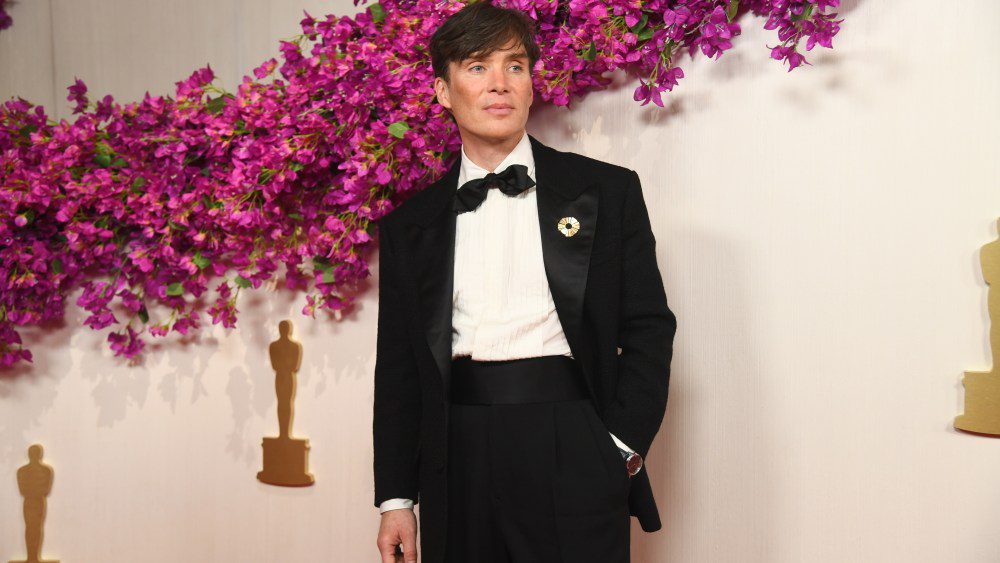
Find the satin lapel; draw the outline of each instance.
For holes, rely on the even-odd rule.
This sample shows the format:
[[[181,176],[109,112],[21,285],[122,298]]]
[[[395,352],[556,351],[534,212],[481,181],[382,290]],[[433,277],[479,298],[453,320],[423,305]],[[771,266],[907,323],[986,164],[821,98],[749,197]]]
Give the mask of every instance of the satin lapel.
[[[456,214],[450,211],[450,204],[457,185],[461,160],[459,155],[445,175],[425,189],[429,193],[419,202],[420,206],[414,210],[414,223],[407,225],[408,243],[414,253],[410,262],[418,296],[418,311],[424,334],[442,378],[446,397],[450,388],[452,340],[453,277],[454,267]]]
[[[537,204],[544,265],[548,282],[562,327],[574,357],[580,359],[585,370],[592,367],[583,359],[591,357],[584,352],[581,336],[583,325],[583,307],[598,210],[598,192],[592,180],[584,177],[572,166],[569,157],[545,145],[529,135],[532,145],[537,187]],[[579,223],[579,230],[573,236],[565,236],[557,227],[563,217],[574,217]]]

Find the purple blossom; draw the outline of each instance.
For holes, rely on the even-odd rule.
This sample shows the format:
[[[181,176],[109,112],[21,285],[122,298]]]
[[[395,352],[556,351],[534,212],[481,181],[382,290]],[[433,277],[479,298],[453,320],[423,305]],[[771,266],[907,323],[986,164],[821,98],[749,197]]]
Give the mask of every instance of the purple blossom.
[[[74,102],[73,110],[73,114],[81,113],[85,112],[88,104],[88,99],[86,95],[87,87],[80,79],[76,78],[74,84],[67,88],[70,93],[67,97],[67,101]]]
[[[0,30],[8,28],[12,25],[12,19],[6,10],[5,5],[7,0],[0,0]]]
[[[139,333],[130,326],[126,326],[124,333],[118,332],[110,332],[106,338],[109,343],[116,356],[120,355],[130,359],[134,358],[144,349],[145,345],[144,341],[139,337]]]

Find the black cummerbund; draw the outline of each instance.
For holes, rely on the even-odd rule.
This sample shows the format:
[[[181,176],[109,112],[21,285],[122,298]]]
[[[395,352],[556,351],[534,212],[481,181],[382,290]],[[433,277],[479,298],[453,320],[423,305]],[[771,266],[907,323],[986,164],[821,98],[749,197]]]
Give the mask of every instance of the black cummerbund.
[[[458,404],[515,404],[572,400],[588,398],[584,377],[577,360],[565,355],[549,355],[537,357],[495,361],[472,360],[470,356],[460,356],[452,360],[451,389],[451,402]]]

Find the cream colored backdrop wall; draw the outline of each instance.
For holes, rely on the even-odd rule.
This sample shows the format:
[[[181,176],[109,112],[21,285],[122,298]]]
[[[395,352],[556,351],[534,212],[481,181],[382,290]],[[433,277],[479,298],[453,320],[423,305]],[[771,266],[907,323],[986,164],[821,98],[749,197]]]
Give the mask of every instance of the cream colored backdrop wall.
[[[632,83],[574,102],[573,111],[539,107],[528,128],[546,143],[638,169],[653,223],[669,301],[679,320],[668,413],[648,461],[665,529],[650,536],[633,524],[635,562],[721,563],[864,562],[988,563],[1000,560],[1000,441],[955,433],[950,424],[962,408],[961,371],[990,367],[986,290],[978,264],[978,247],[994,238],[1000,209],[1000,108],[999,4],[990,0],[956,2],[855,0],[842,7],[847,20],[832,53],[818,48],[808,54],[814,66],[789,73],[767,56],[777,37],[747,18],[737,48],[718,61],[684,61],[686,77],[662,110],[632,102]],[[377,303],[374,277],[356,313],[340,321],[302,317],[303,298],[270,288],[240,295],[240,327],[231,334],[215,326],[190,343],[156,347],[140,367],[125,367],[105,348],[105,334],[80,327],[83,315],[71,304],[64,326],[22,331],[36,358],[34,365],[0,377],[0,559],[23,556],[21,505],[13,476],[31,443],[42,442],[56,475],[46,525],[44,554],[69,562],[374,562],[378,517],[372,498],[371,407]],[[281,1],[21,0],[12,8],[14,27],[0,33],[0,96],[21,95],[69,118],[65,88],[78,76],[89,85],[93,100],[111,92],[121,102],[173,91],[173,83],[208,62],[229,89],[296,31],[304,8],[314,15],[355,13],[352,2]],[[292,318],[304,347],[294,432],[311,440],[312,489],[281,489],[257,483],[261,437],[276,432],[273,381],[265,350],[281,318]]]

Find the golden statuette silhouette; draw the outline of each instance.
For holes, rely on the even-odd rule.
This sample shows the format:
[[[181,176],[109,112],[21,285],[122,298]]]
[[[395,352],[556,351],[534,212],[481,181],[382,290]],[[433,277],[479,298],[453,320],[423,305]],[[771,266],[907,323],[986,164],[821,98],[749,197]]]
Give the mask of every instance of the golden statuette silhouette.
[[[29,463],[19,468],[16,475],[19,490],[24,499],[23,504],[23,514],[25,525],[25,540],[27,552],[27,560],[11,560],[10,563],[59,563],[58,560],[41,560],[41,547],[43,536],[43,527],[46,511],[46,498],[51,491],[54,474],[52,467],[42,463],[43,449],[41,445],[35,444],[29,447],[28,452]]]
[[[981,247],[980,261],[985,281],[989,286],[987,294],[988,313],[990,318],[990,342],[992,357],[992,366],[990,371],[986,372],[965,371],[963,379],[965,389],[964,414],[955,417],[954,428],[975,433],[1000,436],[1000,240],[995,240]],[[997,226],[1000,228],[1000,218]]]
[[[301,365],[302,355],[302,344],[291,338],[293,326],[289,320],[282,320],[279,324],[280,339],[270,343],[269,350],[271,363],[276,375],[275,383],[279,429],[279,437],[264,437],[263,442],[263,470],[257,473],[257,478],[261,481],[272,485],[289,486],[308,486],[313,484],[316,479],[308,471],[308,452],[310,447],[307,439],[297,439],[290,437],[294,412],[294,400],[296,385],[296,374]]]

